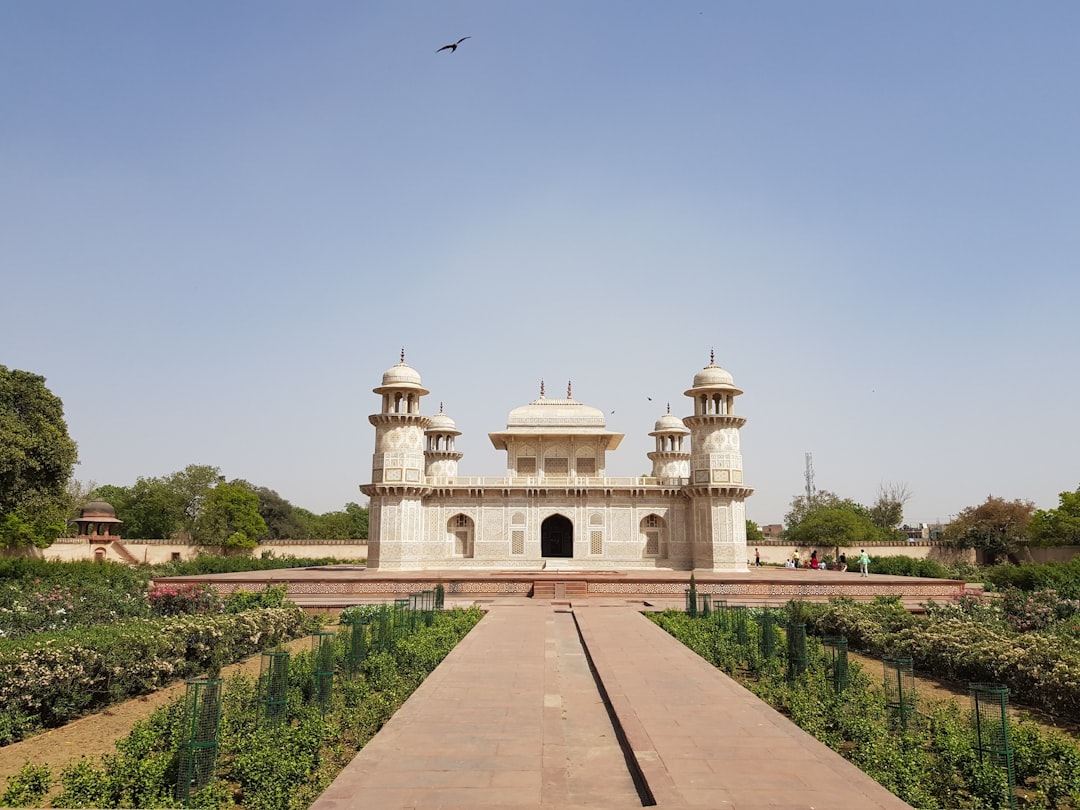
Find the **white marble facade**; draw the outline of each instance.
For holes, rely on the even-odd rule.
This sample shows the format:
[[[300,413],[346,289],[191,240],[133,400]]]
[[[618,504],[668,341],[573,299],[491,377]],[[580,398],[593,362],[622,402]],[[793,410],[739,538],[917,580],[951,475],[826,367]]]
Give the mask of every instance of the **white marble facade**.
[[[606,431],[604,412],[574,400],[568,385],[566,398],[548,398],[542,384],[539,398],[510,412],[505,430],[488,434],[495,448],[507,451],[506,469],[501,476],[471,477],[458,475],[457,429],[453,420],[441,411],[430,417],[421,415],[421,398],[427,395],[418,372],[402,361],[387,371],[375,393],[381,396],[381,410],[368,418],[377,431],[371,482],[359,488],[370,500],[368,567],[392,571],[474,569],[572,569],[595,570],[652,569],[747,571],[744,501],[754,490],[744,485],[739,431],[746,419],[734,413],[734,398],[740,394],[730,374],[713,361],[696,375],[685,395],[694,402],[694,414],[681,419],[667,412],[655,423],[651,476],[608,477],[605,454],[616,449],[624,435]]]

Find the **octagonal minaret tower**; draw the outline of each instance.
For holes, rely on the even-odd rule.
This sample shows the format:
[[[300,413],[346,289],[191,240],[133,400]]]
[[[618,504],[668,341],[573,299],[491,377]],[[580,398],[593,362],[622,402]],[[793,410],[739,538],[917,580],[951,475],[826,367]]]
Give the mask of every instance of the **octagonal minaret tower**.
[[[690,481],[684,492],[691,498],[692,547],[694,567],[711,570],[748,571],[745,526],[745,499],[754,491],[744,485],[739,430],[746,422],[745,418],[734,414],[734,398],[744,392],[735,387],[732,375],[715,364],[714,354],[710,352],[710,364],[695,375],[692,388],[684,393],[694,401],[694,414],[683,420],[691,435]]]
[[[371,483],[360,488],[370,499],[369,514],[368,567],[400,570],[418,567],[421,559],[421,542],[423,527],[422,497],[428,493],[425,476],[424,436],[431,419],[420,414],[420,398],[430,393],[423,388],[420,374],[406,364],[403,349],[400,362],[383,374],[382,385],[372,390],[381,396],[381,411],[368,417],[376,432]]]
[[[425,432],[425,456],[426,476],[429,483],[446,483],[458,475],[458,464],[463,454],[455,450],[455,438],[461,435],[453,419],[443,413],[443,403],[440,403],[439,413],[432,417]]]
[[[656,439],[656,450],[647,454],[653,463],[652,476],[664,484],[676,480],[682,484],[688,479],[690,462],[689,441],[690,432],[681,419],[672,415],[669,402],[666,413],[655,424],[654,431],[648,434]]]

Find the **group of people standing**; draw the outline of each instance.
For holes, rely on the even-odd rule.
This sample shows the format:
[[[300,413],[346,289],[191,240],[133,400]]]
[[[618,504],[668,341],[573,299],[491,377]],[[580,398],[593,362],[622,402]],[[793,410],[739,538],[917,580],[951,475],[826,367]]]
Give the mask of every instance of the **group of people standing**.
[[[857,561],[861,577],[868,577],[868,568],[871,560],[863,548]],[[827,564],[819,560],[816,549],[811,554],[805,565],[806,568],[823,570],[827,568]],[[796,569],[800,568],[800,557],[798,549],[794,549],[792,556],[785,561],[785,567]],[[837,570],[844,572],[848,569],[846,553],[840,552],[837,562]],[[755,548],[755,567],[761,567],[762,563],[759,549]]]

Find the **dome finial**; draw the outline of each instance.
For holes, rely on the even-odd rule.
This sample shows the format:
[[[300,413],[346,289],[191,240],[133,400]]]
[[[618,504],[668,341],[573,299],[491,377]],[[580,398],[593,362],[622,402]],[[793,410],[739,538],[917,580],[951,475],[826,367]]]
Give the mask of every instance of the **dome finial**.
[[[667,404],[667,414],[670,415],[671,411],[670,401]]]
[[[714,349],[710,348],[710,366],[714,366],[715,364],[715,356]]]
[[[567,399],[573,399],[572,394],[572,381],[568,379],[567,392]]]
[[[440,400],[439,413],[443,414],[444,407],[444,403]]]
[[[401,348],[400,357],[400,363],[404,364],[405,362],[405,351],[404,347]]]
[[[544,398],[545,396],[545,388],[544,381],[543,378],[540,382],[540,398]]]

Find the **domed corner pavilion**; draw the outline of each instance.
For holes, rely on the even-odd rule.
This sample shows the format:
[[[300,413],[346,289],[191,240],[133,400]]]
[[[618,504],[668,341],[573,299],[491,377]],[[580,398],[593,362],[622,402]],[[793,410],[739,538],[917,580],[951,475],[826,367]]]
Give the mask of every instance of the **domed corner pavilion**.
[[[115,508],[107,502],[100,500],[93,500],[84,505],[80,511],[80,516],[74,521],[78,528],[77,539],[83,539],[93,543],[107,543],[121,539],[119,533],[114,531],[123,522],[116,517]]]
[[[575,400],[570,383],[564,397],[548,397],[541,381],[539,398],[510,411],[505,429],[487,435],[495,448],[506,452],[506,468],[501,476],[474,477],[458,475],[460,432],[440,403],[438,415],[423,416],[420,399],[428,394],[417,371],[406,364],[403,352],[399,363],[386,371],[374,392],[381,397],[381,411],[368,417],[376,432],[371,482],[359,488],[370,498],[368,567],[390,571],[475,569],[539,570],[549,566],[584,570],[638,569],[746,571],[745,500],[754,490],[744,485],[739,433],[746,419],[734,414],[734,399],[740,394],[731,375],[711,358],[684,394],[693,401],[693,414],[680,419],[669,411],[658,418],[649,436],[655,438],[651,475],[624,478],[607,476],[607,452],[616,450],[625,435],[607,430],[604,411]]]

